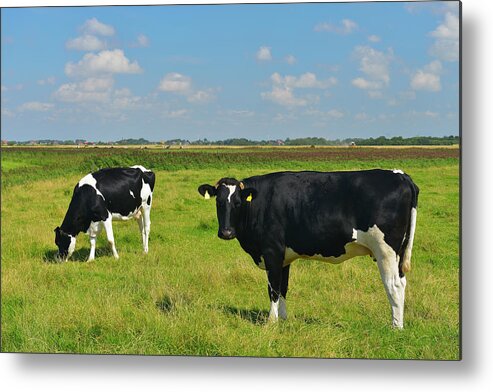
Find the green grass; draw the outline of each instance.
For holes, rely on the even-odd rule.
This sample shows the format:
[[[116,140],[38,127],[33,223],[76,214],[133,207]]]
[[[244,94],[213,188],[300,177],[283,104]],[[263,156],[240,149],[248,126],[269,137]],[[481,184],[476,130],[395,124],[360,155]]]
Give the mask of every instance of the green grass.
[[[89,166],[92,152],[84,152],[67,161],[65,176],[58,153],[45,151],[7,154],[2,151],[2,309],[2,352],[45,352],[294,357],[446,359],[459,359],[459,173],[457,158],[429,159],[342,161],[284,161],[280,159],[268,161],[229,162],[217,153],[208,151],[222,163],[215,166],[212,160],[180,162],[178,157],[166,168],[160,155],[158,169],[144,162],[156,171],[156,181],[149,255],[142,254],[138,225],[134,222],[115,222],[114,229],[120,260],[114,261],[103,234],[98,240],[96,261],[85,263],[90,248],[88,238],[81,233],[73,259],[66,263],[54,263],[54,227],[60,224],[66,211],[74,185]],[[401,168],[411,175],[420,188],[417,229],[411,271],[408,275],[404,330],[392,330],[390,308],[375,263],[368,257],[355,258],[340,265],[329,265],[315,261],[296,260],[291,269],[287,321],[272,326],[266,323],[269,305],[265,272],[257,268],[237,242],[218,240],[214,201],[204,201],[195,190],[200,183],[212,183],[224,176],[243,177],[283,169],[337,170],[370,167]],[[114,165],[135,164],[133,151],[120,151],[108,157]]]

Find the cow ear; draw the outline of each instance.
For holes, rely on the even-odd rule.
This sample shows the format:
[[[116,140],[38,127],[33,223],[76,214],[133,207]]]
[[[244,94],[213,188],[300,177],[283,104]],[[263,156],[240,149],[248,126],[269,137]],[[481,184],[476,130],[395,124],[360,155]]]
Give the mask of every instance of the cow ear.
[[[216,196],[216,191],[217,191],[215,187],[208,184],[203,184],[198,187],[198,192],[206,199],[210,199],[208,198]]]
[[[257,197],[257,190],[254,188],[246,188],[241,190],[241,198],[243,201],[250,202]]]

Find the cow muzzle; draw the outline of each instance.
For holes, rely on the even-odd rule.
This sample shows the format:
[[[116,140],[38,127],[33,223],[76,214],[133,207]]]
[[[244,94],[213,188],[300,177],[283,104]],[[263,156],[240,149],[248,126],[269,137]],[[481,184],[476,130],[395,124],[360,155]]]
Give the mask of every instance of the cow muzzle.
[[[218,237],[225,240],[230,240],[235,238],[236,236],[235,230],[231,228],[227,228],[223,229],[220,229],[218,233]]]

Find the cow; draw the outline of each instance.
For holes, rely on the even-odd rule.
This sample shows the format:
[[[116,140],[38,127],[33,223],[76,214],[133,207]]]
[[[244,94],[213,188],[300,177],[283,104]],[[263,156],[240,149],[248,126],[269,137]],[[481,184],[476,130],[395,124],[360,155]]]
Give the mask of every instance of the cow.
[[[104,227],[114,258],[119,258],[115,245],[112,224],[112,220],[128,220],[134,217],[138,222],[142,237],[144,253],[148,253],[148,244],[151,224],[150,217],[155,179],[155,174],[142,166],[138,165],[128,168],[105,168],[93,173],[88,174],[79,181],[75,187],[67,212],[61,226],[55,228],[55,242],[58,248],[58,257],[66,261],[71,256],[75,249],[77,235],[81,232],[88,233],[90,240],[90,250],[88,261],[94,260],[95,256],[96,238]]]
[[[376,261],[392,311],[392,326],[403,329],[403,318],[406,281],[405,273],[410,271],[411,256],[416,225],[417,205],[419,189],[408,175],[399,170],[387,170],[375,169],[362,171],[316,172],[312,171],[292,172],[279,172],[250,177],[240,181],[234,178],[222,178],[215,185],[203,184],[198,187],[198,192],[207,199],[215,196],[218,224],[218,237],[225,240],[237,238],[242,248],[250,255],[257,266],[267,272],[269,297],[271,302],[268,322],[287,318],[286,303],[290,265],[297,259],[315,259],[337,264],[356,256],[369,255]]]

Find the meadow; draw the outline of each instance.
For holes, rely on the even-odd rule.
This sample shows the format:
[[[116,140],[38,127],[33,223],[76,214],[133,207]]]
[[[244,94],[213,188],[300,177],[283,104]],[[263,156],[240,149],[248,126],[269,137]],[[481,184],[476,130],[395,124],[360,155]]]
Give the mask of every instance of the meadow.
[[[182,150],[91,148],[85,149],[53,148],[2,148],[1,259],[1,351],[6,352],[284,357],[425,359],[460,360],[460,307],[459,150],[452,148],[317,148],[265,148]],[[225,176],[240,178],[280,170],[348,170],[369,168],[401,169],[409,174],[420,188],[417,226],[411,272],[407,274],[405,330],[392,330],[390,307],[375,263],[368,257],[355,258],[340,265],[329,265],[317,261],[297,260],[291,268],[288,298],[288,320],[273,325],[267,323],[269,304],[266,276],[241,249],[237,241],[223,241],[218,238],[215,203],[200,197],[196,188],[203,183],[212,183]],[[104,234],[98,238],[96,261],[86,263],[90,242],[85,234],[79,234],[75,255],[66,263],[55,263],[54,228],[62,222],[75,184],[84,175],[100,167],[142,165],[156,172],[149,254],[143,255],[137,222],[114,222],[114,233],[120,260],[113,259]]]

